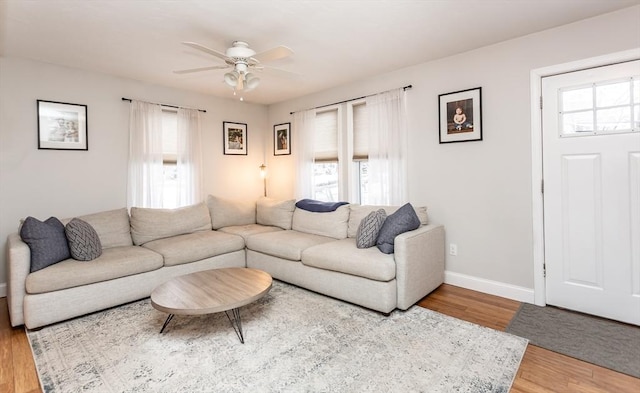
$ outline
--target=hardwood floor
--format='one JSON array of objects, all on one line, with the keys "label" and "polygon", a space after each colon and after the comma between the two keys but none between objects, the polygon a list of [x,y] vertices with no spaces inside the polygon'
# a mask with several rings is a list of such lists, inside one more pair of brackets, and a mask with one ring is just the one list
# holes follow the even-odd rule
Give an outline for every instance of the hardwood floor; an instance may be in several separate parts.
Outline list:
[{"label": "hardwood floor", "polygon": [[[635,378],[549,351],[529,344],[512,387],[511,393],[552,392],[615,393],[640,393],[640,379]],[[444,284],[434,292],[420,301],[419,305],[454,317],[498,330],[504,330],[519,306],[518,302],[457,287]],[[23,327],[15,328],[10,327],[6,298],[0,298],[0,393],[31,393],[40,392],[39,384],[31,352]]]},{"label": "hardwood floor", "polygon": [[[640,379],[639,379],[534,346],[529,344],[526,351],[511,390],[512,393],[555,392],[614,393],[640,393]],[[503,332],[520,305],[519,302],[444,284],[435,291],[419,302],[419,305],[457,318],[499,330]]]}]

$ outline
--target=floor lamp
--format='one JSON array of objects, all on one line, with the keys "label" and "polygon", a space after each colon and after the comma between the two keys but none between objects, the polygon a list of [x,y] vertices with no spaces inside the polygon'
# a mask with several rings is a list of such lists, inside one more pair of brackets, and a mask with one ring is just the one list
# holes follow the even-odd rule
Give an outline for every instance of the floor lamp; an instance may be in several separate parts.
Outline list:
[{"label": "floor lamp", "polygon": [[264,195],[266,198],[267,194],[267,182],[266,178],[267,174],[266,168],[267,168],[265,164],[261,164],[259,167],[260,171],[260,176],[263,180],[264,190]]}]

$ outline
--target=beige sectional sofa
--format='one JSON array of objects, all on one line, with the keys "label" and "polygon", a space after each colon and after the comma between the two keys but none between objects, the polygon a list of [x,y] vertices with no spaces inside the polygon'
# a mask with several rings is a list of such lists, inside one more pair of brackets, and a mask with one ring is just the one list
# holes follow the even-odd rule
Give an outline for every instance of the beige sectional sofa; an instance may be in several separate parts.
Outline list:
[{"label": "beige sectional sofa", "polygon": [[[444,230],[442,226],[427,223],[426,208],[415,208],[421,223],[420,227],[396,236],[394,254],[384,254],[375,247],[360,249],[356,247],[355,237],[359,223],[366,215],[381,207],[345,205],[332,212],[316,213],[296,208],[293,200],[283,201],[261,198],[256,202],[237,202],[209,196],[206,203],[172,210],[132,208],[129,214],[125,208],[78,217],[91,225],[97,233],[102,245],[102,255],[89,262],[67,259],[30,274],[30,248],[16,232],[7,239],[8,281],[8,303],[12,326],[24,325],[31,329],[147,297],[155,287],[173,277],[201,270],[226,267],[254,267],[270,273],[274,278],[387,314],[397,308],[405,310],[440,285],[444,275]],[[390,215],[396,208],[384,207]]]}]

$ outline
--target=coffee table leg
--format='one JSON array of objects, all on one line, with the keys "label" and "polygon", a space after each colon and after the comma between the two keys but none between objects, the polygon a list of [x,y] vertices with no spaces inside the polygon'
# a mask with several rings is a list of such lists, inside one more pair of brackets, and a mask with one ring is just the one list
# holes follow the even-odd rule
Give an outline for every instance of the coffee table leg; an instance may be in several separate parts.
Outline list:
[{"label": "coffee table leg", "polygon": [[244,344],[244,340],[241,321],[239,309],[235,308],[231,310],[232,316],[233,317],[229,316],[229,311],[225,311],[225,312],[241,343]]},{"label": "coffee table leg", "polygon": [[165,321],[160,331],[160,333],[163,333],[164,330],[171,320],[173,319],[174,315],[175,314],[169,314],[168,318]]}]

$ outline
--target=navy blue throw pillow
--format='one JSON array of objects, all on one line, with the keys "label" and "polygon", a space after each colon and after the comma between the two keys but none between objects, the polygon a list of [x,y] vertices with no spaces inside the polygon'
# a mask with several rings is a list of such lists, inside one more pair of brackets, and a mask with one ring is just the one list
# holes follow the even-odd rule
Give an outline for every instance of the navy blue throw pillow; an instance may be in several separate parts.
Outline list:
[{"label": "navy blue throw pillow", "polygon": [[65,227],[57,218],[51,217],[43,222],[30,216],[25,219],[20,231],[20,235],[23,241],[29,246],[31,254],[31,260],[30,271],[32,273],[71,257],[65,233]]},{"label": "navy blue throw pillow", "polygon": [[394,253],[394,241],[396,236],[405,232],[417,229],[420,225],[420,221],[413,207],[409,202],[401,207],[395,212],[387,217],[380,230],[376,243],[377,246],[380,251],[386,254],[390,254]]}]

